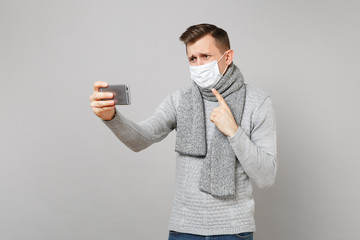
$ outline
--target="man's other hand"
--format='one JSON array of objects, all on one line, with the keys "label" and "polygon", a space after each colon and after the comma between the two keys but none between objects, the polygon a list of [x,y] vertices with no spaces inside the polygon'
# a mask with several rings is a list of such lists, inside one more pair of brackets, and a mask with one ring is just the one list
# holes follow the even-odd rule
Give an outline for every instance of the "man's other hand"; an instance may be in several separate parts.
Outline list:
[{"label": "man's other hand", "polygon": [[219,107],[214,108],[211,113],[209,118],[217,127],[224,135],[231,137],[235,134],[238,129],[238,126],[229,107],[224,99],[216,89],[212,89],[213,94],[215,95],[219,103]]},{"label": "man's other hand", "polygon": [[107,99],[111,99],[113,98],[113,94],[109,92],[99,92],[99,88],[102,87],[107,87],[108,83],[102,81],[98,81],[94,83],[94,91],[92,95],[90,97],[91,104],[89,105],[91,106],[93,111],[97,116],[103,120],[110,120],[114,117],[115,113],[115,107],[114,100],[105,100]]}]

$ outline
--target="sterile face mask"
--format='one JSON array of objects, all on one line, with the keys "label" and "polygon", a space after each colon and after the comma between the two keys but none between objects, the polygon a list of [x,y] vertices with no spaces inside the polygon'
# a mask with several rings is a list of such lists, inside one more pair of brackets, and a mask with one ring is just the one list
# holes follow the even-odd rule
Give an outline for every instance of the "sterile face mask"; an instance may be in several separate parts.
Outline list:
[{"label": "sterile face mask", "polygon": [[221,57],[221,58],[212,62],[203,65],[195,66],[190,66],[190,71],[191,79],[200,87],[206,89],[212,89],[218,82],[225,72],[228,66],[228,64],[226,67],[223,73],[221,75],[219,71],[218,65],[217,63],[222,59],[227,52],[227,50]]}]

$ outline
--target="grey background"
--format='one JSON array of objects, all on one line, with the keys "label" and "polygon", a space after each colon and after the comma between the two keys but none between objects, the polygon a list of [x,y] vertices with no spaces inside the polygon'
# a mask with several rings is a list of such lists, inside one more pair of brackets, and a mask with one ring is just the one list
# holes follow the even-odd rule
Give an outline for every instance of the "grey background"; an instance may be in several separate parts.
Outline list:
[{"label": "grey background", "polygon": [[133,120],[139,121],[150,115],[165,96],[191,83],[183,44],[177,39],[188,26],[204,22],[213,23],[227,30],[235,53],[235,63],[241,68],[247,83],[258,87],[270,93],[277,113],[279,170],[275,186],[265,190],[255,189],[257,231],[254,238],[279,240],[292,239],[357,239],[359,234],[360,210],[359,167],[359,79],[360,1],[307,0],[303,1],[73,1],[8,1],[0,0],[0,55],[1,103],[0,146],[1,150],[0,173],[0,240],[77,239],[167,239],[167,227],[174,191],[175,172],[174,133],[164,140],[139,153],[133,153],[122,144],[91,111],[89,99],[94,81],[103,80],[112,83],[129,83],[132,91],[132,106],[117,108]]}]

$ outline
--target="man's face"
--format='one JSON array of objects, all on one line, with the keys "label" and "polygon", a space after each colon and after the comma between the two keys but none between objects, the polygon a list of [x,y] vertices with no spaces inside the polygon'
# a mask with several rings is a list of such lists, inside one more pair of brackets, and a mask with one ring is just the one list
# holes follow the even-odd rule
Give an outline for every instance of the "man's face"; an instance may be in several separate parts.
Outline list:
[{"label": "man's face", "polygon": [[[220,51],[220,49],[216,46],[215,39],[209,34],[208,34],[197,40],[196,42],[192,43],[188,43],[186,48],[187,50],[187,54],[189,62],[191,66],[197,66],[205,64],[212,62],[216,60],[219,60],[224,53]],[[224,54],[226,55],[218,62],[219,70],[220,74],[224,71],[226,67],[227,57],[228,54]]]}]

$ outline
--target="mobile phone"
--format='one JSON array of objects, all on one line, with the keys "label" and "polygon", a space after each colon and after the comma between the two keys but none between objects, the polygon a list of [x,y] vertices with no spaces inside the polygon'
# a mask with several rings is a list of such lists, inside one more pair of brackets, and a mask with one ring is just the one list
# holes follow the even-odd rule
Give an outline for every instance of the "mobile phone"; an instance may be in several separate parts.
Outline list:
[{"label": "mobile phone", "polygon": [[[120,84],[118,85],[110,85],[107,87],[105,87],[99,88],[99,92],[109,92],[113,93],[113,99],[115,103],[115,105],[129,105],[131,104],[130,97],[130,89],[129,85],[125,84]],[[110,100],[108,99],[103,99],[106,100]]]}]

